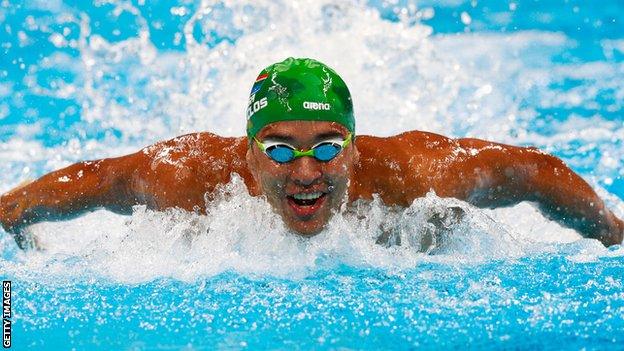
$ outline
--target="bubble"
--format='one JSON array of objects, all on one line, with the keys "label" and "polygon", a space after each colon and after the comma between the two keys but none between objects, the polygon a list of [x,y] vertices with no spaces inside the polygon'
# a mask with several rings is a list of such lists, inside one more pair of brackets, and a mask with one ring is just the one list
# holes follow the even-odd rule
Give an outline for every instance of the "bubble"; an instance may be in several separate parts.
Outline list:
[{"label": "bubble", "polygon": [[464,25],[469,25],[472,21],[472,19],[470,15],[466,12],[462,12],[460,16],[461,20]]}]

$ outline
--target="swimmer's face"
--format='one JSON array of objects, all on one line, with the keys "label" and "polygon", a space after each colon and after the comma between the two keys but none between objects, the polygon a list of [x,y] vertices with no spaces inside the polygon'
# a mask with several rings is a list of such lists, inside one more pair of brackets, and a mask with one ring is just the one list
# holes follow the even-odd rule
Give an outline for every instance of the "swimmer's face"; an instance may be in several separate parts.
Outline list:
[{"label": "swimmer's face", "polygon": [[[337,210],[345,199],[349,181],[359,156],[354,143],[349,144],[333,159],[327,162],[323,162],[311,157],[304,156],[287,163],[279,163],[271,159],[259,149],[256,143],[251,143],[247,156],[247,163],[260,192],[265,195],[268,201],[290,229],[304,236],[311,236],[320,232],[331,218],[332,212]],[[270,124],[262,129],[255,137],[261,142],[276,141],[284,142],[300,150],[308,150],[313,146],[325,140],[338,138],[344,140],[347,136],[348,130],[338,123],[324,121],[283,121]]]}]

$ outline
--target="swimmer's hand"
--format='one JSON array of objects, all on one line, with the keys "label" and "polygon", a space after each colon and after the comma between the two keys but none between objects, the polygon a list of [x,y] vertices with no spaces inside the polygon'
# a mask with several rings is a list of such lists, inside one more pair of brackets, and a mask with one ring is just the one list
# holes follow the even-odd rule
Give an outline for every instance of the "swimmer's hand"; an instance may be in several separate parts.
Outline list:
[{"label": "swimmer's hand", "polygon": [[38,247],[37,243],[33,236],[26,232],[26,228],[27,226],[20,222],[20,213],[19,209],[23,208],[24,204],[20,203],[20,197],[14,195],[18,193],[20,189],[24,188],[34,180],[30,179],[21,183],[13,189],[0,197],[0,224],[5,232],[13,235],[19,247],[23,249],[30,248],[34,248]]},{"label": "swimmer's hand", "polygon": [[440,209],[432,209],[433,213],[426,214],[426,223],[415,231],[414,228],[407,228],[407,231],[394,227],[384,227],[381,234],[376,241],[377,244],[389,247],[396,245],[401,245],[404,240],[412,247],[416,248],[420,252],[431,254],[435,254],[437,249],[441,247],[456,226],[464,219],[466,214],[465,210],[457,206],[452,206]]},{"label": "swimmer's hand", "polygon": [[0,197],[0,223],[5,232],[13,234],[18,231],[16,219],[16,212],[19,207],[19,203],[16,201],[12,201],[9,197],[10,194],[19,188],[19,186],[11,191],[5,194]]},{"label": "swimmer's hand", "polygon": [[443,244],[445,240],[448,240],[448,236],[451,232],[453,228],[463,220],[466,214],[462,208],[457,206],[447,207],[443,212],[435,212],[427,221],[428,224],[420,238],[420,245],[421,251],[429,254],[433,254],[435,249],[439,248]]}]

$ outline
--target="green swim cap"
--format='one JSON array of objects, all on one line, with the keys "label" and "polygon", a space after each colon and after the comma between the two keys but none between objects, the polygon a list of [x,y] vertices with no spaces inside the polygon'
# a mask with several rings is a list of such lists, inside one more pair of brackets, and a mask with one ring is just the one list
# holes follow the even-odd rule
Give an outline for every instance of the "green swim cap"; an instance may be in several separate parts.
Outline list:
[{"label": "green swim cap", "polygon": [[271,65],[261,71],[252,88],[247,109],[247,135],[250,140],[265,126],[275,122],[294,120],[325,121],[336,122],[344,126],[354,135],[355,131],[355,121],[350,93],[345,83],[333,69],[318,61],[307,58],[290,58]]}]

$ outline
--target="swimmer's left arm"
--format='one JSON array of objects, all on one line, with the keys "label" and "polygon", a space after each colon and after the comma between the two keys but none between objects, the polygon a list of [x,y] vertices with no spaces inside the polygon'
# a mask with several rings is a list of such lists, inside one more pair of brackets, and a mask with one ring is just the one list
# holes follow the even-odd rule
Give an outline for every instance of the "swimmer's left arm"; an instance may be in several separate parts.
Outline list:
[{"label": "swimmer's left arm", "polygon": [[460,158],[450,166],[443,180],[452,194],[446,195],[462,198],[480,207],[497,207],[513,205],[522,201],[535,202],[544,215],[565,226],[576,230],[586,237],[599,239],[606,246],[621,243],[624,233],[624,223],[611,212],[587,182],[574,172],[561,160],[536,149],[497,144],[475,139],[458,139],[458,143],[462,149],[467,151],[468,156]]}]

